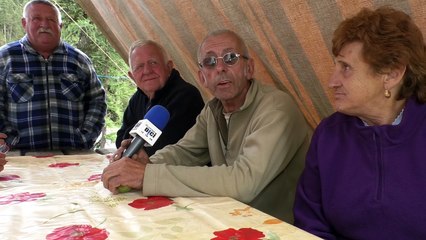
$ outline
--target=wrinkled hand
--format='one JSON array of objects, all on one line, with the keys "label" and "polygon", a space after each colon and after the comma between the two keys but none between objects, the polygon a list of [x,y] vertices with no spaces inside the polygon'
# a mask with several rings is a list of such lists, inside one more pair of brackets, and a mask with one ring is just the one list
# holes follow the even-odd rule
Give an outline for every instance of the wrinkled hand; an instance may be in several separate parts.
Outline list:
[{"label": "wrinkled hand", "polygon": [[108,165],[104,170],[102,176],[102,181],[105,188],[109,190],[114,194],[118,194],[118,186],[127,186],[133,189],[141,190],[143,186],[143,182],[146,164],[136,160],[127,157],[123,157],[122,159],[113,162]]},{"label": "wrinkled hand", "polygon": [[138,190],[142,189],[143,185],[143,181],[145,170],[146,164],[150,163],[149,158],[147,154],[143,148],[140,150],[130,158],[122,156],[124,152],[129,146],[132,139],[126,139],[122,141],[120,146],[114,154],[107,158],[110,160],[110,164],[104,170],[102,176],[102,180],[104,187],[108,189],[115,194],[119,192],[127,192],[129,188]]},{"label": "wrinkled hand", "polygon": [[[122,141],[120,146],[112,156],[112,159],[110,159],[110,162],[113,162],[118,160],[121,159],[124,152],[129,146],[132,140],[133,139],[126,139]],[[138,161],[145,164],[150,163],[149,158],[147,154],[143,148],[141,148],[138,152],[131,157],[131,159]]]}]

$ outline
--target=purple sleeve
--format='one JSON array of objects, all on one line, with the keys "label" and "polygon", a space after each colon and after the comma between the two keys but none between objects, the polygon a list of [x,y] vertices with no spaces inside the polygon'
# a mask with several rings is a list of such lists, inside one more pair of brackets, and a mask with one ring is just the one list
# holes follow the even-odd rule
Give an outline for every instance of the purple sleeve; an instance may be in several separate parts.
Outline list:
[{"label": "purple sleeve", "polygon": [[336,239],[333,233],[332,227],[328,222],[324,213],[322,204],[323,198],[322,200],[321,182],[320,173],[318,165],[318,138],[319,132],[317,128],[311,142],[309,150],[307,154],[305,168],[301,176],[297,187],[294,208],[295,226],[320,237],[326,239]]}]

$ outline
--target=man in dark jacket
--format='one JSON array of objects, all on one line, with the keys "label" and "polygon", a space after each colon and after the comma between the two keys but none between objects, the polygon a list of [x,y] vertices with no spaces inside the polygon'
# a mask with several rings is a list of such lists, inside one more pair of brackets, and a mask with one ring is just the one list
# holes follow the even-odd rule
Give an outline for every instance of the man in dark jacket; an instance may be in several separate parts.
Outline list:
[{"label": "man in dark jacket", "polygon": [[162,46],[151,40],[134,42],[130,48],[129,55],[129,60],[130,70],[128,74],[138,87],[137,90],[131,98],[127,107],[124,113],[122,127],[117,131],[116,146],[119,148],[123,140],[130,138],[129,132],[139,120],[143,119],[147,111],[154,105],[161,105],[169,111],[170,115],[170,119],[156,143],[151,147],[144,147],[148,155],[154,154],[156,150],[160,149],[169,144],[176,143],[195,122],[196,117],[200,112],[204,105],[201,95],[197,88],[183,80],[178,71],[173,68],[173,63]]}]

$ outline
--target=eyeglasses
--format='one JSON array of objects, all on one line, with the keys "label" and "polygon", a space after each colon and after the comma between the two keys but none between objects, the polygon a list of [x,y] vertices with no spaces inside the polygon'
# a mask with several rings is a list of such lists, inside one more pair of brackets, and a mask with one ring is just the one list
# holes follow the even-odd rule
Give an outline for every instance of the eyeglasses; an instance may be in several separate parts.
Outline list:
[{"label": "eyeglasses", "polygon": [[223,63],[229,66],[235,65],[238,61],[240,57],[247,60],[249,58],[246,56],[242,55],[238,53],[232,52],[230,52],[225,54],[221,57],[211,56],[206,57],[201,61],[203,62],[199,62],[199,66],[202,68],[212,69],[215,68],[218,63],[218,59],[222,59]]}]

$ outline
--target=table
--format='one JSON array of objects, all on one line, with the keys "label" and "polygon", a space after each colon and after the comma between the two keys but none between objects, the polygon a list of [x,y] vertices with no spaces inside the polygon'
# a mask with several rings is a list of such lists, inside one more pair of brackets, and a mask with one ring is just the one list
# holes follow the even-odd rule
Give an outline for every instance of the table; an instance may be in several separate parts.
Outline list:
[{"label": "table", "polygon": [[104,188],[100,179],[101,174],[108,161],[104,155],[94,154],[87,155],[27,156],[8,156],[5,170],[0,173],[0,239],[115,239],[228,239],[232,236],[246,236],[238,239],[320,239],[312,235],[233,199],[225,197],[188,198],[144,197],[137,191],[114,195]]},{"label": "table", "polygon": [[39,156],[60,155],[83,155],[95,153],[106,154],[115,152],[116,149],[108,148],[102,148],[104,149],[88,150],[74,150],[70,149],[56,150],[30,151],[32,150],[12,150],[7,153],[8,156],[14,156],[12,157],[19,156]]}]

